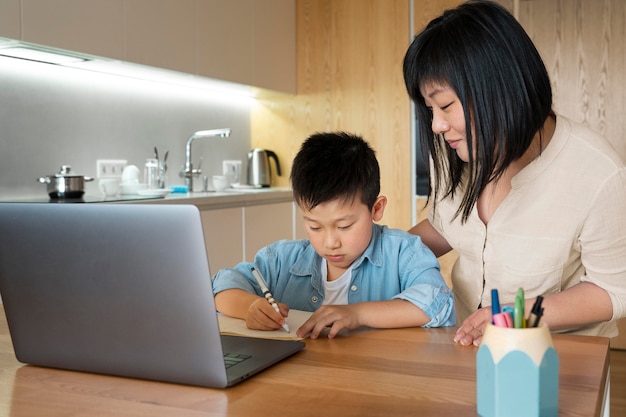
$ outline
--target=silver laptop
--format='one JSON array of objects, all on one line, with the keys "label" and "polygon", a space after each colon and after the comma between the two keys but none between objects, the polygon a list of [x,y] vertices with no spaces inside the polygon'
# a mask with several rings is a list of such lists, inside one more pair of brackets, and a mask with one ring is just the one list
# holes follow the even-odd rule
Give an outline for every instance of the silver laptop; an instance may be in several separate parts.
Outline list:
[{"label": "silver laptop", "polygon": [[0,203],[0,291],[16,356],[20,362],[41,366],[219,388],[233,385],[301,350],[305,344],[299,341],[273,340],[220,335],[214,301],[200,214],[194,205],[169,205],[37,203]]}]

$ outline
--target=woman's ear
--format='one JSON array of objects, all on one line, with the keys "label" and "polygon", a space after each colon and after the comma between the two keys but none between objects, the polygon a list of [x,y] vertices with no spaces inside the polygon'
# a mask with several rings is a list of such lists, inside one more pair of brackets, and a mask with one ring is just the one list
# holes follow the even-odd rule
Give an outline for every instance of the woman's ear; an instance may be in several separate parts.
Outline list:
[{"label": "woman's ear", "polygon": [[383,216],[387,203],[387,198],[384,196],[378,196],[373,206],[372,211],[372,217],[373,221],[377,222],[381,220]]}]

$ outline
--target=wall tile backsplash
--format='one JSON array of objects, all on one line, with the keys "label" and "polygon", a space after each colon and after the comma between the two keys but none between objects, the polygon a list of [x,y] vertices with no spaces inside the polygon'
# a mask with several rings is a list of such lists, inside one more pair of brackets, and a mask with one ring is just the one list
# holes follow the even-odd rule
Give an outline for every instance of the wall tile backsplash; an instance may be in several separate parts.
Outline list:
[{"label": "wall tile backsplash", "polygon": [[[250,112],[254,102],[252,98],[236,97],[204,90],[195,89],[10,58],[0,57],[0,199],[5,200],[13,196],[46,196],[46,186],[36,181],[40,177],[56,173],[62,164],[71,165],[77,175],[96,176],[96,159],[124,159],[142,169],[146,158],[152,157],[155,145],[162,156],[168,150],[169,185],[181,184],[185,181],[177,176],[184,162],[186,141],[195,131],[229,127],[233,133],[226,139],[208,138],[194,141],[192,162],[196,165],[202,156],[202,172],[207,175],[221,174],[223,159],[241,159],[244,163],[250,144]],[[97,184],[93,182],[86,184],[86,194],[98,194]]]}]

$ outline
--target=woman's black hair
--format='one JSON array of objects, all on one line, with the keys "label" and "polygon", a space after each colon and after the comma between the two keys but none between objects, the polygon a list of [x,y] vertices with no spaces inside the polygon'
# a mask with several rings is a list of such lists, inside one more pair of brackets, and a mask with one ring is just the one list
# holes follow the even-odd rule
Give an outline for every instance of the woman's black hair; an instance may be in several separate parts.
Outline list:
[{"label": "woman's black hair", "polygon": [[358,198],[371,210],[380,192],[380,169],[374,151],[365,140],[358,136],[343,132],[314,133],[303,143],[298,153],[294,159],[290,176],[294,198],[298,205],[309,210],[324,202],[340,199],[344,202],[353,202]]},{"label": "woman's black hair", "polygon": [[[439,198],[453,196],[466,181],[467,186],[456,214],[465,222],[484,188],[491,181],[499,178],[510,164],[525,153],[551,112],[552,94],[549,76],[539,53],[531,40],[517,20],[503,7],[490,1],[468,1],[436,18],[413,40],[404,58],[403,69],[407,90],[416,107],[418,137],[424,153],[432,157],[433,169],[429,199],[435,204]],[[432,113],[426,106],[419,89],[430,83],[449,86],[459,98],[464,110],[469,163],[465,163],[446,144],[442,135],[432,132]]]}]

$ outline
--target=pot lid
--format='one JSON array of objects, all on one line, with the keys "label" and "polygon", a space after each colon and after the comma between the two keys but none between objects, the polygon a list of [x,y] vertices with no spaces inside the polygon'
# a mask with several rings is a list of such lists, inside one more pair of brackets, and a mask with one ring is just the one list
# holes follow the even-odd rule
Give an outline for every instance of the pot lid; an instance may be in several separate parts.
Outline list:
[{"label": "pot lid", "polygon": [[74,173],[71,166],[69,165],[62,165],[59,172],[51,176],[56,177],[85,177],[82,175],[78,175]]}]

